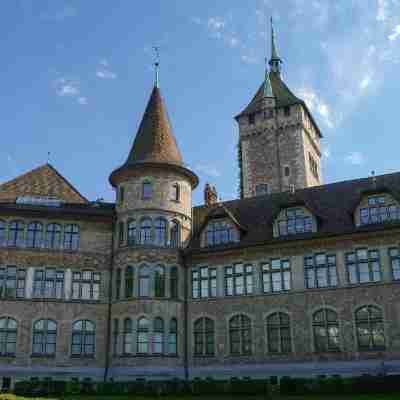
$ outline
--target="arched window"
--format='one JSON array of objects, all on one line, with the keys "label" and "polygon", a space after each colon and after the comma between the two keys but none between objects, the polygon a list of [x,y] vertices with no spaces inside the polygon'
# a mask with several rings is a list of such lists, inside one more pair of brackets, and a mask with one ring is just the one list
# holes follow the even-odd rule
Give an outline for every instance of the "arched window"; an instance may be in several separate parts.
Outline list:
[{"label": "arched window", "polygon": [[381,350],[385,348],[385,344],[384,327],[382,311],[378,307],[369,305],[370,306],[364,306],[358,309],[355,316],[356,320],[356,326],[358,342],[358,345],[361,350]]},{"label": "arched window", "polygon": [[141,221],[140,230],[140,244],[145,245],[151,244],[152,242],[152,220],[149,218],[145,218]]},{"label": "arched window", "polygon": [[139,274],[139,296],[142,297],[146,297],[150,296],[150,269],[148,266],[144,265],[144,266],[140,267]]},{"label": "arched window", "polygon": [[165,269],[163,266],[159,265],[155,268],[154,282],[155,288],[155,297],[165,297]]},{"label": "arched window", "polygon": [[168,353],[174,355],[176,355],[178,351],[177,352],[178,340],[177,336],[178,332],[178,328],[177,319],[173,317],[170,321],[169,329],[168,342]]},{"label": "arched window", "polygon": [[213,320],[207,317],[203,317],[196,320],[194,324],[194,352],[195,356],[211,356],[215,354],[215,325]]},{"label": "arched window", "polygon": [[171,186],[171,200],[174,201],[179,202],[180,200],[180,187],[178,183],[176,183]]},{"label": "arched window", "polygon": [[0,318],[0,356],[14,356],[16,352],[17,328],[17,323],[14,319],[8,318]]},{"label": "arched window", "polygon": [[76,250],[79,248],[80,236],[80,230],[78,225],[74,224],[70,224],[65,226],[64,235],[64,243],[63,245],[64,249],[69,250]]},{"label": "arched window", "polygon": [[154,322],[153,331],[153,347],[152,352],[156,354],[162,354],[163,352],[164,336],[164,323],[163,319],[158,317],[159,318],[155,318]]},{"label": "arched window", "polygon": [[56,351],[57,325],[55,321],[49,320],[39,320],[34,323],[33,330],[33,355],[55,355]]},{"label": "arched window", "polygon": [[116,355],[118,354],[118,347],[119,329],[119,321],[118,319],[114,319],[113,330],[113,354]]},{"label": "arched window", "polygon": [[125,226],[123,222],[121,220],[118,225],[118,243],[119,247],[123,246],[124,242],[124,228]]},{"label": "arched window", "polygon": [[6,227],[6,222],[2,220],[0,220],[0,247],[5,245],[6,243],[6,232],[7,234]]},{"label": "arched window", "polygon": [[123,343],[123,353],[126,354],[133,354],[134,352],[133,328],[133,324],[131,319],[127,317],[124,321]]},{"label": "arched window", "polygon": [[271,353],[287,353],[291,352],[291,344],[290,323],[290,319],[288,315],[284,313],[280,312],[276,312],[267,317],[266,324],[267,322],[267,331],[268,351]]},{"label": "arched window", "polygon": [[149,320],[144,317],[143,317],[138,320],[137,339],[137,352],[140,354],[148,354],[149,350]]},{"label": "arched window", "polygon": [[86,320],[79,320],[74,323],[72,329],[72,347],[71,352],[72,356],[79,357],[93,357],[95,353],[95,325],[92,321]]},{"label": "arched window", "polygon": [[337,313],[335,311],[324,308],[315,312],[313,316],[313,326],[315,346],[315,350],[318,352],[339,351],[339,326]]},{"label": "arched window", "polygon": [[61,244],[61,225],[54,223],[52,223],[47,225],[46,232],[46,248],[51,249],[59,249]]},{"label": "arched window", "polygon": [[178,286],[178,270],[176,266],[174,266],[170,268],[170,294],[171,298],[178,298],[178,291],[179,293]]},{"label": "arched window", "polygon": [[137,242],[137,236],[136,221],[134,220],[129,220],[128,223],[128,245],[135,245]]},{"label": "arched window", "polygon": [[9,236],[8,245],[11,246],[24,246],[24,240],[25,226],[24,222],[20,221],[12,221],[11,223],[10,221],[9,232]]},{"label": "arched window", "polygon": [[232,355],[244,355],[251,354],[251,346],[252,342],[251,337],[251,322],[250,318],[245,315],[236,315],[230,319],[229,324],[230,347],[230,351]]},{"label": "arched window", "polygon": [[40,248],[42,245],[43,227],[42,223],[38,222],[31,222],[33,223],[29,223],[28,227],[27,236],[27,247],[34,248]]},{"label": "arched window", "polygon": [[180,247],[180,240],[181,242],[180,235],[180,226],[179,222],[174,220],[171,224],[170,237],[170,244],[172,248],[176,248]]},{"label": "arched window", "polygon": [[155,221],[154,227],[155,239],[154,243],[156,246],[165,247],[167,242],[167,222],[165,219],[161,218],[157,218]]},{"label": "arched window", "polygon": [[115,292],[115,296],[116,300],[119,300],[121,296],[121,286],[122,282],[121,275],[122,273],[120,268],[119,267],[116,271],[116,281]]},{"label": "arched window", "polygon": [[132,266],[128,266],[125,271],[125,298],[129,298],[133,297],[133,291],[134,273],[133,268]]}]

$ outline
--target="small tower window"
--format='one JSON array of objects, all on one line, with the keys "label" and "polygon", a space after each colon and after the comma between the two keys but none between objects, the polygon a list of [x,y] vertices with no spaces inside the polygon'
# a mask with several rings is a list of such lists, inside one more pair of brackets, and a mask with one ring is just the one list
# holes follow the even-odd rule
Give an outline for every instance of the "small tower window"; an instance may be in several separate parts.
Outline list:
[{"label": "small tower window", "polygon": [[274,113],[273,109],[269,108],[271,109],[266,109],[264,112],[264,119],[272,119],[274,114]]},{"label": "small tower window", "polygon": [[255,123],[255,113],[252,113],[248,115],[248,122],[250,125],[254,125]]},{"label": "small tower window", "polygon": [[269,191],[268,184],[259,184],[257,185],[256,186],[256,196],[259,196],[268,194]]},{"label": "small tower window", "polygon": [[181,201],[180,200],[180,187],[178,183],[176,183],[172,185],[171,190],[171,200],[177,202]]},{"label": "small tower window", "polygon": [[124,187],[121,186],[119,189],[118,203],[121,205],[122,205],[124,201],[124,197],[125,191]]},{"label": "small tower window", "polygon": [[290,168],[287,166],[285,166],[284,171],[284,175],[285,177],[289,177],[290,175]]},{"label": "small tower window", "polygon": [[143,182],[142,193],[142,198],[145,199],[151,199],[153,194],[153,187],[151,182],[149,181],[145,181]]},{"label": "small tower window", "polygon": [[284,116],[286,117],[290,116],[290,106],[285,106],[284,109]]}]

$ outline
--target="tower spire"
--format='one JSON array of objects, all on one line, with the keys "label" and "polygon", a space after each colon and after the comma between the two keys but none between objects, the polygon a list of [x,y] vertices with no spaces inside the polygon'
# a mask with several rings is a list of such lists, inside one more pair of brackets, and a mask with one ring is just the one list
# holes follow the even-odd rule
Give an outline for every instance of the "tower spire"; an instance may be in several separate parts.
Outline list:
[{"label": "tower spire", "polygon": [[278,55],[277,49],[275,41],[275,35],[273,23],[273,19],[271,16],[271,58],[269,62],[270,68],[271,66],[271,71],[280,74],[281,70],[281,65],[282,61]]},{"label": "tower spire", "polygon": [[154,64],[155,70],[155,76],[154,87],[159,88],[159,68],[160,64],[159,49],[158,45],[153,47],[155,54],[155,60]]},{"label": "tower spire", "polygon": [[273,94],[271,83],[269,75],[268,65],[267,58],[265,58],[265,75],[264,79],[263,96],[265,98],[270,97],[270,98],[274,97]]}]

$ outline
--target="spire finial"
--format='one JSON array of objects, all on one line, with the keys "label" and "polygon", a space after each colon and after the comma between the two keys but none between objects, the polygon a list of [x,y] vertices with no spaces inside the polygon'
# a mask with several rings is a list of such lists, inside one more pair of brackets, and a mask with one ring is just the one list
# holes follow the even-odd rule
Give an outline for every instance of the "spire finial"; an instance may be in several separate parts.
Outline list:
[{"label": "spire finial", "polygon": [[160,64],[159,55],[159,47],[157,46],[153,46],[153,47],[155,54],[155,60],[154,64],[155,70],[155,79],[154,86],[157,88],[159,88],[159,68]]},{"label": "spire finial", "polygon": [[275,39],[275,35],[272,15],[270,19],[271,25],[271,58],[269,62],[269,63],[271,67],[271,71],[280,74],[282,61],[278,55]]}]

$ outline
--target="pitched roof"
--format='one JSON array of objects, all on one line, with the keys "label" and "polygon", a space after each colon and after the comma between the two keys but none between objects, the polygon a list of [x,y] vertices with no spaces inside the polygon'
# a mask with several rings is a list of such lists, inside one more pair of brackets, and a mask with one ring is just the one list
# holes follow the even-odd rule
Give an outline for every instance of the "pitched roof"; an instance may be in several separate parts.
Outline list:
[{"label": "pitched roof", "polygon": [[164,162],[178,164],[183,164],[181,155],[176,142],[162,97],[159,88],[155,86],[152,92],[143,117],[127,160],[125,165],[134,164],[140,162]]},{"label": "pitched roof", "polygon": [[[287,192],[255,197],[239,200],[235,200],[223,203],[226,208],[246,230],[243,234],[240,243],[222,246],[214,249],[230,247],[243,246],[280,241],[307,239],[317,237],[383,229],[389,225],[400,226],[400,222],[389,222],[385,224],[369,225],[356,227],[353,218],[353,214],[363,195],[374,193],[387,192],[393,195],[396,200],[400,202],[400,172],[377,176],[375,184],[371,178],[346,181],[298,190],[294,193]],[[307,208],[318,218],[318,231],[314,233],[307,233],[275,238],[273,236],[273,223],[282,208],[303,205]],[[190,249],[195,250],[200,248],[200,236],[201,228],[207,220],[213,216],[213,210],[204,206],[193,208],[194,234],[190,244]],[[213,251],[213,249],[207,249],[207,251]]]},{"label": "pitched roof", "polygon": [[61,200],[67,203],[88,203],[88,200],[71,185],[54,167],[49,164],[45,164],[14,179],[0,185],[0,202],[14,202],[18,197],[27,196],[53,198]]}]

